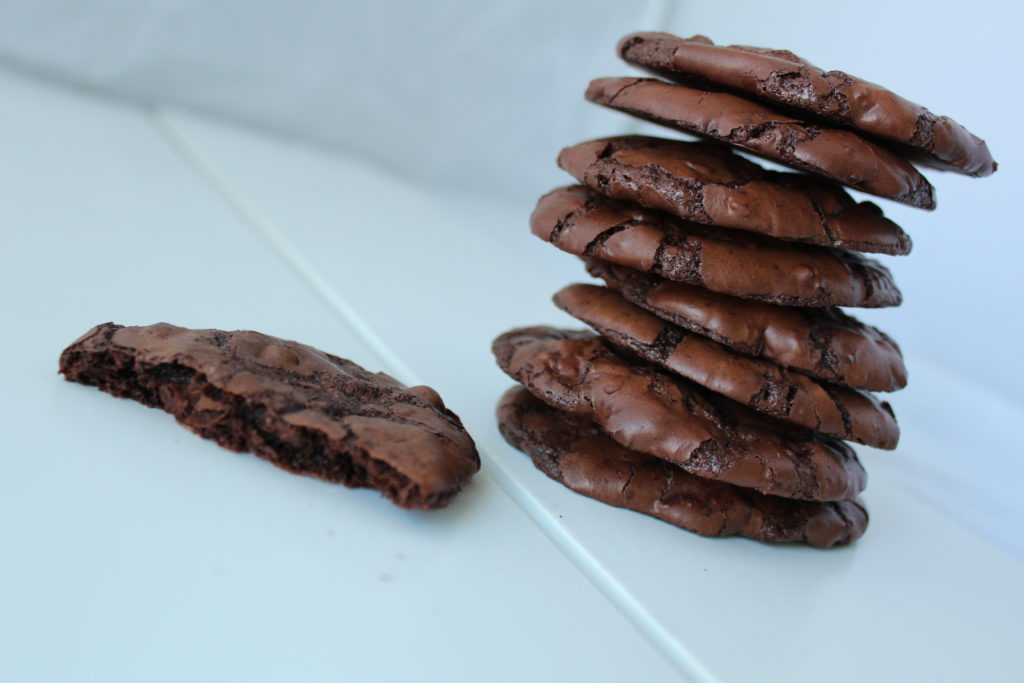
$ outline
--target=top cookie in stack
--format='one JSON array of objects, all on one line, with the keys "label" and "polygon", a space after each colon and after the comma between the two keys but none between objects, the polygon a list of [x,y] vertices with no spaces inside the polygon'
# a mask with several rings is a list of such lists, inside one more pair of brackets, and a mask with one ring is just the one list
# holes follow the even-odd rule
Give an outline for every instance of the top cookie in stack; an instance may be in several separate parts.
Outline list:
[{"label": "top cookie in stack", "polygon": [[839,71],[824,71],[789,51],[742,46],[716,46],[704,35],[684,39],[665,33],[638,32],[625,36],[618,45],[618,55],[629,63],[680,84],[733,93],[811,122],[852,130],[864,139],[877,141],[920,165],[980,177],[991,175],[997,168],[985,142],[948,117],[936,115],[880,86]]},{"label": "top cookie in stack", "polygon": [[[872,203],[854,201],[841,185],[927,210],[935,207],[934,189],[914,163],[976,176],[990,175],[996,168],[984,142],[959,126],[878,86],[837,71],[824,72],[788,51],[716,46],[704,37],[685,39],[661,33],[633,33],[619,42],[620,57],[670,81],[632,77],[596,79],[585,92],[588,100],[702,139],[696,142],[632,135],[583,142],[562,151],[557,162],[581,184],[557,189],[541,198],[530,220],[533,234],[578,257],[607,286],[571,285],[555,294],[555,304],[593,329],[594,334],[539,327],[514,329],[494,341],[497,363],[525,387],[508,392],[499,405],[499,424],[508,441],[531,454],[538,468],[576,491],[614,505],[634,509],[705,535],[738,534],[764,541],[804,542],[821,548],[855,540],[866,528],[867,512],[857,497],[866,482],[863,467],[844,440],[891,450],[900,435],[891,407],[872,393],[904,388],[907,370],[894,340],[836,308],[897,306],[903,299],[887,268],[858,252],[905,255],[912,249],[909,236]],[[795,170],[766,170],[732,151],[731,146]]]}]

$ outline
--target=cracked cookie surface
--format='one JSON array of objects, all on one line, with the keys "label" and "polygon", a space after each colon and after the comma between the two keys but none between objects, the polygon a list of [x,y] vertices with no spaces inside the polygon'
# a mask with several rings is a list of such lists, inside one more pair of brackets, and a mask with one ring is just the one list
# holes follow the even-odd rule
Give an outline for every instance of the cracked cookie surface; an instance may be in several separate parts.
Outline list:
[{"label": "cracked cookie surface", "polygon": [[533,234],[569,253],[608,261],[734,296],[783,305],[817,307],[835,305],[866,307],[897,306],[903,298],[887,268],[857,253],[777,240],[769,237],[697,224],[651,210],[608,198],[582,186],[559,187],[541,198],[529,220]]},{"label": "cracked cookie surface", "polygon": [[924,209],[935,209],[934,187],[905,158],[848,130],[806,122],[729,93],[702,90],[649,78],[620,77],[593,79],[585,94],[588,100],[660,125],[735,146],[769,160],[806,172],[816,174],[865,192]]},{"label": "cracked cookie surface", "polygon": [[986,143],[949,117],[935,115],[927,109],[901,97],[883,87],[839,71],[825,71],[789,51],[743,46],[718,46],[704,36],[684,38],[665,33],[637,32],[626,36],[619,42],[618,53],[624,60],[660,76],[685,84],[728,91],[756,99],[804,117],[811,117],[862,132],[893,145],[902,153],[912,156],[917,163],[979,177],[990,175],[997,169]]},{"label": "cracked cookie surface", "polygon": [[545,326],[510,330],[496,339],[492,347],[499,366],[544,402],[556,408],[593,420],[613,439],[623,446],[673,462],[692,474],[783,497],[810,500],[850,500],[865,487],[866,473],[848,445],[817,433],[762,416],[737,403],[703,390],[679,376],[623,358],[597,336],[587,332],[559,330]]},{"label": "cracked cookie surface", "polygon": [[407,387],[384,373],[371,373],[352,362],[301,344],[250,331],[191,330],[163,323],[142,327],[125,327],[108,322],[92,329],[62,352],[59,369],[67,379],[164,410],[194,432],[234,451],[249,451],[283,469],[352,487],[376,488],[400,507],[429,509],[445,506],[480,467],[476,446],[457,418],[430,387]]},{"label": "cracked cookie surface", "polygon": [[548,476],[576,492],[607,504],[640,512],[704,536],[738,535],[769,543],[802,543],[821,548],[852,542],[862,535],[868,523],[867,511],[860,501],[822,502],[797,501],[770,496],[720,482],[697,477],[666,461],[625,448],[608,437],[592,422],[584,418],[560,412],[537,399],[522,387],[513,387],[502,396],[497,409],[498,428],[510,444],[531,456],[535,466]]},{"label": "cracked cookie surface", "polygon": [[700,287],[669,280],[590,257],[586,262],[588,273],[601,279],[627,300],[669,322],[712,339],[741,353],[765,358],[785,366],[795,368],[820,379],[867,391],[894,391],[907,386],[907,371],[898,345],[884,332],[863,323],[835,308],[785,307],[737,298],[709,291]]},{"label": "cracked cookie surface", "polygon": [[607,197],[663,211],[694,222],[760,233],[784,240],[857,251],[902,254],[910,249],[910,240],[898,225],[885,218],[880,209],[870,202],[855,202],[836,182],[800,173],[769,171],[741,157],[720,143],[689,142],[637,135],[629,135],[591,140],[561,150],[557,163],[581,183]]},{"label": "cracked cookie surface", "polygon": [[721,344],[667,322],[628,302],[610,289],[593,285],[579,284],[565,287],[553,296],[557,306],[588,325],[616,347],[764,414],[834,437],[889,450],[896,448],[900,430],[890,407],[870,394],[819,381],[771,362],[739,354]]}]

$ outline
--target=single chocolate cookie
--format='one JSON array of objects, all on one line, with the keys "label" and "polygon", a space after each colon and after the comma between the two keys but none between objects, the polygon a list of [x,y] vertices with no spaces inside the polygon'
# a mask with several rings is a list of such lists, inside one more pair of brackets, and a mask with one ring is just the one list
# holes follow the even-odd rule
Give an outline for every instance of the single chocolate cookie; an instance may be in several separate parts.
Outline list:
[{"label": "single chocolate cookie", "polygon": [[458,418],[429,387],[407,387],[385,374],[368,372],[356,364],[301,344],[249,331],[190,330],[163,323],[142,327],[125,327],[108,322],[92,329],[62,352],[59,369],[68,379],[172,413],[182,425],[232,451],[249,451],[286,470],[350,486],[376,488],[398,505],[407,508],[437,508],[445,506],[481,466],[475,445]]},{"label": "single chocolate cookie", "polygon": [[558,307],[585,323],[618,348],[692,381],[761,413],[834,437],[889,450],[896,448],[899,437],[899,429],[890,406],[869,394],[817,380],[769,361],[740,354],[717,342],[667,322],[626,301],[612,290],[594,285],[578,284],[563,288],[552,297]]},{"label": "single chocolate cookie", "polygon": [[886,267],[855,252],[782,241],[750,233],[699,225],[664,213],[609,199],[579,185],[553,190],[539,200],[530,220],[533,233],[563,250],[584,257],[595,257],[727,294],[781,305],[821,307],[831,305],[879,307],[900,305],[902,297]]},{"label": "single chocolate cookie", "polygon": [[553,407],[594,420],[613,440],[628,448],[673,462],[692,474],[788,498],[825,501],[853,499],[864,487],[867,477],[855,454],[846,444],[805,429],[766,418],[734,402],[701,389],[685,379],[644,364],[631,362],[614,352],[602,339],[590,333],[536,327],[513,330],[498,337],[492,347],[499,366],[536,396]]},{"label": "single chocolate cookie", "polygon": [[803,118],[811,117],[837,125],[846,126],[888,142],[917,161],[936,168],[955,171],[978,177],[990,175],[997,169],[985,142],[948,117],[938,116],[882,87],[838,71],[824,71],[789,51],[742,46],[717,46],[704,36],[682,38],[664,33],[639,32],[628,35],[618,44],[618,53],[624,60],[656,74],[684,84],[729,91],[785,109]]},{"label": "single chocolate cookie", "polygon": [[710,338],[739,352],[768,359],[785,366],[798,369],[820,379],[867,391],[894,391],[906,387],[907,373],[899,347],[892,339],[878,329],[864,324],[834,308],[792,308],[739,299],[709,291],[703,288],[666,280],[659,277],[595,259],[587,259],[587,270],[617,291],[627,300],[674,324]]},{"label": "single chocolate cookie", "polygon": [[868,521],[867,511],[859,501],[825,502],[798,501],[770,496],[720,482],[694,476],[666,461],[625,448],[609,438],[589,420],[555,410],[532,396],[527,390],[517,386],[504,393],[497,409],[499,429],[510,444],[530,455],[537,468],[577,493],[617,507],[634,510],[704,536],[738,535],[769,543],[796,542],[822,548],[851,542],[862,536]]},{"label": "single chocolate cookie", "polygon": [[898,254],[905,254],[911,246],[904,232],[872,203],[857,203],[837,185],[827,180],[801,174],[769,171],[733,153],[726,145],[704,142],[685,142],[637,135],[592,140],[562,150],[557,163],[580,182],[605,196],[668,212],[686,220],[766,234],[784,240],[859,251]]},{"label": "single chocolate cookie", "polygon": [[934,188],[907,159],[848,130],[805,122],[729,93],[701,90],[648,78],[623,77],[595,79],[585,93],[588,100],[667,127],[732,145],[772,161],[803,171],[816,174],[862,191],[924,209],[935,209]]}]

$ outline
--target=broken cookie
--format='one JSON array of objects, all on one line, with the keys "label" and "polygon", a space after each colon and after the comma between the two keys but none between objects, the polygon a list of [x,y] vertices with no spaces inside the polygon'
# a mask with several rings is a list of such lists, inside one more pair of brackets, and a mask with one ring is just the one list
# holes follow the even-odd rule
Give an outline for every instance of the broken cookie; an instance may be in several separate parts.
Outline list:
[{"label": "broken cookie", "polygon": [[375,488],[400,507],[429,509],[445,507],[481,466],[474,443],[459,419],[430,387],[407,387],[384,373],[372,373],[352,362],[302,344],[250,331],[192,330],[164,323],[133,328],[108,323],[96,326],[63,351],[59,368],[67,380],[97,387],[116,396],[130,398],[169,413],[190,430],[232,451],[249,451],[283,469],[356,488]]}]

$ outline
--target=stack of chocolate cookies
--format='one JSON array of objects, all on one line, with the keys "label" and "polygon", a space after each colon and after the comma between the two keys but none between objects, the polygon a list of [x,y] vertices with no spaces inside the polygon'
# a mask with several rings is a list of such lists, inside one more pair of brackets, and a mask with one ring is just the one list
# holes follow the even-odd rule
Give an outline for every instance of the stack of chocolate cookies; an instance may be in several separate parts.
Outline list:
[{"label": "stack of chocolate cookies", "polygon": [[[901,390],[908,379],[899,348],[885,333],[858,321],[837,307],[896,307],[902,299],[888,269],[859,252],[906,255],[911,239],[873,203],[854,201],[840,185],[924,209],[935,208],[934,190],[914,164],[982,177],[996,168],[984,142],[958,125],[871,83],[835,71],[825,72],[787,51],[717,46],[701,36],[685,39],[661,33],[635,33],[618,45],[620,57],[662,78],[603,78],[591,82],[586,99],[697,137],[697,142],[632,135],[588,141],[563,150],[557,162],[581,184],[556,189],[540,199],[530,221],[533,234],[582,259],[588,271],[607,285],[573,284],[555,294],[555,303],[594,331],[572,331],[541,327],[518,328],[496,338],[493,349],[500,368],[522,384],[503,395],[498,408],[499,427],[509,443],[530,454],[538,468],[575,491],[613,505],[633,509],[707,536],[741,535],[767,542],[803,542],[820,548],[848,542],[862,535],[869,515],[858,497],[866,482],[864,468],[846,441],[894,450],[900,434],[892,409],[873,393]],[[732,147],[797,170],[771,171],[733,152]]]}]

